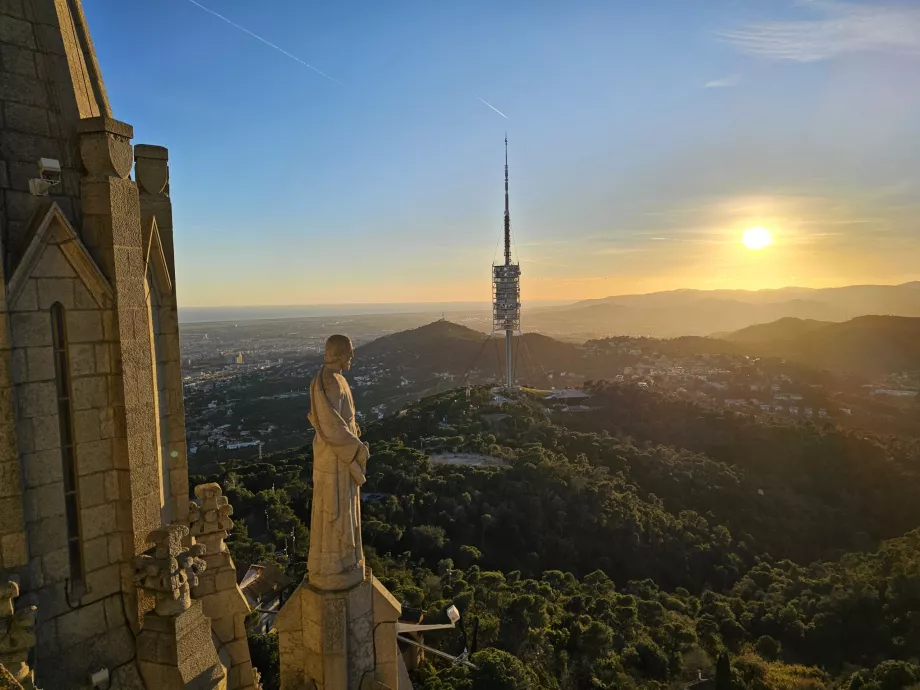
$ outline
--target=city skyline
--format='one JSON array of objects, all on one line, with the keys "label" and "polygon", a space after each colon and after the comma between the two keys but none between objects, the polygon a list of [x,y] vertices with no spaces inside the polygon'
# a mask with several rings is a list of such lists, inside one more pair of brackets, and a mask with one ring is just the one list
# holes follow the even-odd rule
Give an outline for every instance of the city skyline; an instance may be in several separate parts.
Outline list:
[{"label": "city skyline", "polygon": [[[138,141],[155,140],[169,146],[175,214],[177,276],[181,306],[489,301],[489,261],[501,254],[503,133],[510,137],[512,231],[523,272],[523,300],[568,300],[671,289],[818,287],[859,283],[895,284],[918,279],[917,215],[920,192],[920,96],[908,88],[920,75],[920,9],[906,4],[719,0],[704,7],[664,0],[644,5],[587,3],[565,9],[549,3],[434,7],[410,2],[385,9],[361,2],[349,7],[180,0],[115,8],[112,0],[85,1],[113,108],[136,127]],[[746,229],[768,227],[774,243],[754,252],[741,243]]]}]

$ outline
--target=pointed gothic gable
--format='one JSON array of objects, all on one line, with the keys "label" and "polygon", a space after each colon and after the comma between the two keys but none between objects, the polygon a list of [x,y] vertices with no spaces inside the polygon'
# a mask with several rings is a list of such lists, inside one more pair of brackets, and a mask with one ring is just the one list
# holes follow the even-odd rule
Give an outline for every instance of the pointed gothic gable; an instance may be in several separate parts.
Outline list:
[{"label": "pointed gothic gable", "polygon": [[57,203],[51,203],[45,212],[36,215],[30,234],[31,239],[9,282],[7,292],[7,300],[10,305],[15,303],[26,283],[41,260],[47,247],[56,246],[100,307],[106,308],[114,304],[114,294],[111,287]]},{"label": "pointed gothic gable", "polygon": [[147,269],[152,269],[155,285],[161,297],[165,299],[172,294],[172,281],[158,229],[156,218],[152,215],[142,220],[143,243],[146,249],[145,265]]}]

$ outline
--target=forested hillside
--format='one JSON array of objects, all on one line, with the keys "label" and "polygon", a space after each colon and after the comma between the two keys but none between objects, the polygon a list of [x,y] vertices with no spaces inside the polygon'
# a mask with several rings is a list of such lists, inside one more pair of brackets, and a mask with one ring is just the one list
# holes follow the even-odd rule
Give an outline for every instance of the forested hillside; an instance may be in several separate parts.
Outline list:
[{"label": "forested hillside", "polygon": [[[474,389],[471,402],[459,390],[421,401],[365,430],[373,452],[363,508],[365,547],[372,570],[408,608],[424,610],[426,623],[440,621],[451,601],[461,610],[477,671],[428,659],[415,675],[415,687],[423,690],[517,688],[576,690],[583,688],[681,688],[702,676],[719,688],[901,688],[920,680],[920,532],[909,531],[920,525],[916,446],[811,425],[770,427],[735,414],[722,415],[631,387],[600,384],[593,389],[595,412],[579,415],[548,411],[541,399],[527,396],[496,410],[485,389]],[[220,477],[236,513],[237,532],[230,542],[237,563],[276,561],[300,579],[309,541],[311,459],[307,448],[246,466],[226,465]],[[470,467],[432,463],[429,452],[472,452],[503,460],[503,467]],[[272,688],[272,635],[252,638],[267,687]],[[427,643],[455,654],[463,650],[460,631],[426,635]],[[294,534],[296,556],[277,555]]]}]

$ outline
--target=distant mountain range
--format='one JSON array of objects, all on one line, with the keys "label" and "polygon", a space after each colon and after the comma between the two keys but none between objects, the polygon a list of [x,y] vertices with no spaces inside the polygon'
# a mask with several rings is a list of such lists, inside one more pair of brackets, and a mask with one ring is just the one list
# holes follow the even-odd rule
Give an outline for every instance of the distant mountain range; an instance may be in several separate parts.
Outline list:
[{"label": "distant mountain range", "polygon": [[681,290],[644,294],[615,296],[578,302],[571,305],[530,310],[524,317],[526,329],[557,336],[589,338],[613,335],[640,335],[658,337],[724,334],[756,324],[762,324],[785,318],[830,322],[842,322],[862,315],[882,315],[920,317],[920,280],[899,285],[863,285],[816,289],[792,287],[772,290],[749,291],[741,290]]}]

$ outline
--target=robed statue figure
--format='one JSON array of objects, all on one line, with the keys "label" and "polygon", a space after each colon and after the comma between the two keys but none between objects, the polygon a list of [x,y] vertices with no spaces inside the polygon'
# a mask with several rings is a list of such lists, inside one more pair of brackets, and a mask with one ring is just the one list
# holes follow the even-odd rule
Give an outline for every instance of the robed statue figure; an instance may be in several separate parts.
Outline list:
[{"label": "robed statue figure", "polygon": [[369,447],[360,440],[360,431],[355,419],[355,407],[350,387],[342,373],[350,368],[354,350],[349,337],[334,334],[327,340],[324,364],[311,383],[309,420],[316,432],[313,443],[313,489],[308,572],[309,583],[318,589],[333,590],[347,589],[362,582],[365,576],[361,531],[359,487],[364,484]]}]

